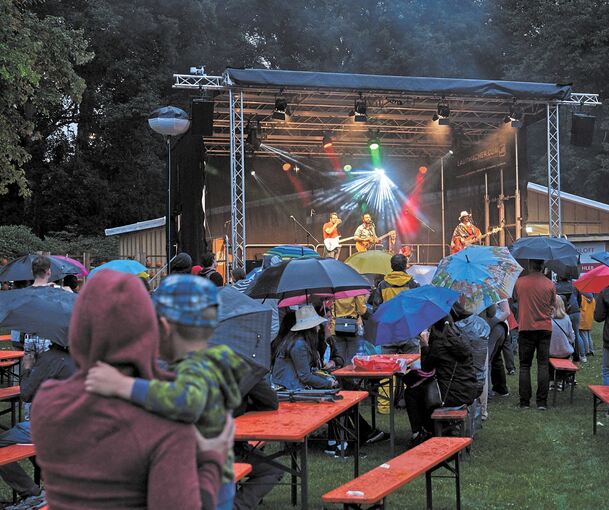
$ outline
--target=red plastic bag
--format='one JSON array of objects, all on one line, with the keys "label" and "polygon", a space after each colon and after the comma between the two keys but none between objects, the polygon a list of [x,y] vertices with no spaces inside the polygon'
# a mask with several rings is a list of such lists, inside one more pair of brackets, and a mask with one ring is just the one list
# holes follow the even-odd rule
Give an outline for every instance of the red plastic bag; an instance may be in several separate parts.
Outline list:
[{"label": "red plastic bag", "polygon": [[408,365],[407,359],[397,358],[391,355],[373,355],[371,356],[354,356],[352,362],[356,369],[371,371],[376,371],[400,373],[406,373]]}]

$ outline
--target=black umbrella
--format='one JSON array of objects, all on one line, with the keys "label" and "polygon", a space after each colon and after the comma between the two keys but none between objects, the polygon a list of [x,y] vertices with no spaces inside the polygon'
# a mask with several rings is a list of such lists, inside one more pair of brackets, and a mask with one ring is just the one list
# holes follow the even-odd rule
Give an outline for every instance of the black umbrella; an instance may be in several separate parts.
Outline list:
[{"label": "black umbrella", "polygon": [[545,263],[545,267],[556,273],[557,277],[572,279],[576,279],[580,277],[581,267],[579,257],[571,257],[557,260],[551,260]]},{"label": "black umbrella", "polygon": [[[12,261],[8,264],[0,269],[0,282],[7,281],[13,281],[34,280],[32,269],[32,262],[37,255],[30,254],[23,256]],[[78,275],[81,270],[77,267],[64,260],[48,257],[51,262],[51,276],[50,281],[55,281],[60,279],[69,274]]]},{"label": "black umbrella", "polygon": [[509,249],[512,255],[516,259],[534,259],[547,261],[556,260],[565,260],[569,261],[579,257],[579,253],[573,244],[566,239],[553,237],[541,236],[535,236],[533,237],[527,237],[518,239]]},{"label": "black umbrella", "polygon": [[61,289],[44,286],[45,287],[34,287],[0,292],[0,327],[17,330],[44,338],[64,347],[68,345],[68,332],[72,311],[77,295]]},{"label": "black umbrella", "polygon": [[269,370],[271,362],[271,331],[272,311],[270,307],[260,303],[240,292],[230,287],[223,287],[219,293],[219,322],[213,336],[208,342],[212,345],[227,345],[249,362]]},{"label": "black umbrella", "polygon": [[273,298],[279,299],[306,294],[325,293],[335,293],[341,291],[363,289],[369,289],[371,285],[368,280],[361,275],[354,269],[344,263],[334,259],[306,258],[301,258],[287,261],[264,270],[246,292],[251,297],[256,299]]}]

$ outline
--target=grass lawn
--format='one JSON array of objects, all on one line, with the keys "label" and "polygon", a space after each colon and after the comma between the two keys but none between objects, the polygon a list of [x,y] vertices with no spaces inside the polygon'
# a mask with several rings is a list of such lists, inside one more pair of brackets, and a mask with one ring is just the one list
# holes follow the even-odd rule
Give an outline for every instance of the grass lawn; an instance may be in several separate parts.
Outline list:
[{"label": "grass lawn", "polygon": [[[471,458],[461,463],[462,487],[462,505],[464,509],[598,509],[607,507],[607,490],[609,479],[609,421],[602,412],[597,436],[592,436],[592,397],[587,388],[587,384],[600,384],[600,356],[602,349],[600,325],[595,325],[594,340],[597,356],[591,357],[578,374],[573,406],[568,403],[568,392],[559,394],[557,407],[541,412],[533,408],[523,411],[518,409],[518,376],[508,376],[511,396],[492,400],[489,405],[489,417],[473,446]],[[353,459],[333,459],[324,455],[319,446],[310,447],[309,465],[310,473],[309,508],[321,508],[321,494],[353,478]],[[388,509],[419,509],[425,507],[424,476],[388,498]],[[449,479],[436,479],[434,483],[434,509],[454,509],[454,482]],[[365,472],[389,459],[389,442],[363,448],[366,457],[360,462],[360,473]],[[274,489],[264,501],[262,509],[284,509],[291,508],[289,486],[281,486]],[[396,417],[397,453],[404,451],[410,432],[406,411],[398,411]],[[10,500],[10,492],[5,484],[0,484],[0,499]],[[380,417],[380,423],[384,430],[389,430],[388,417]],[[362,406],[365,416],[369,418],[369,405]]]},{"label": "grass lawn", "polygon": [[[511,394],[508,398],[493,399],[489,404],[489,416],[473,445],[471,458],[461,464],[462,505],[464,509],[598,509],[607,507],[607,489],[609,482],[609,419],[602,413],[599,420],[605,426],[599,426],[597,436],[592,436],[592,399],[587,384],[600,384],[601,329],[597,323],[594,333],[596,353],[578,373],[573,406],[568,403],[568,392],[558,394],[558,406],[544,412],[536,410],[534,406],[529,410],[518,410],[518,376],[507,376]],[[322,508],[321,494],[353,478],[353,460],[330,459],[317,448],[312,448],[309,455],[310,483],[309,499],[311,508]],[[387,498],[387,507],[393,509],[425,509],[425,493],[424,476]],[[434,509],[454,509],[454,482],[449,479],[434,480]],[[389,444],[386,442],[363,448],[367,457],[360,462],[360,473],[365,472],[389,459]],[[266,498],[261,509],[285,509],[290,507],[289,487],[283,486],[274,489]],[[397,452],[403,452],[410,432],[406,411],[398,411],[396,416]],[[385,430],[389,430],[388,419],[381,417],[381,423]],[[369,405],[363,404],[365,416],[369,417]]]}]

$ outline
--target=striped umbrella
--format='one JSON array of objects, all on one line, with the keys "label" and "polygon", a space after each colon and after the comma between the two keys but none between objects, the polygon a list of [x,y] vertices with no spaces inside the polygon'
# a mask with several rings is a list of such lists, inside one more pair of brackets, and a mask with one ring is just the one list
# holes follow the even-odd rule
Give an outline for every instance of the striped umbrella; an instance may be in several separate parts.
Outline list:
[{"label": "striped umbrella", "polygon": [[316,251],[308,247],[299,245],[279,245],[268,250],[264,255],[274,255],[279,257],[283,260],[288,260],[300,258],[305,257],[315,257],[319,258],[320,256]]}]

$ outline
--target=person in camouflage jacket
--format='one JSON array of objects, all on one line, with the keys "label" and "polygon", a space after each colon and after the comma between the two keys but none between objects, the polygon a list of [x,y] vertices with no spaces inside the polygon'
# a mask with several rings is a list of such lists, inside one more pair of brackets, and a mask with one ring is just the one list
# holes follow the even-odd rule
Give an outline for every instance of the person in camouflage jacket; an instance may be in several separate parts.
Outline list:
[{"label": "person in camouflage jacket", "polygon": [[[212,335],[217,324],[218,288],[207,280],[193,275],[172,275],[164,280],[152,297],[159,317],[162,337],[162,354],[164,359],[173,360],[169,368],[175,375],[174,381],[148,380],[125,376],[109,365],[99,364],[90,370],[86,383],[87,390],[107,396],[117,396],[131,401],[152,412],[173,420],[196,424],[201,435],[206,438],[218,436],[222,432],[228,414],[241,404],[240,382],[249,370],[248,364],[228,347],[223,345],[207,348],[207,341]],[[230,448],[223,471],[222,486],[216,508],[231,508],[234,495],[233,468],[234,456]]]}]

